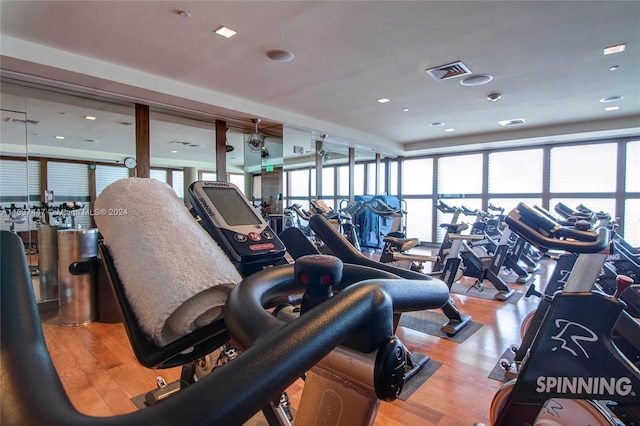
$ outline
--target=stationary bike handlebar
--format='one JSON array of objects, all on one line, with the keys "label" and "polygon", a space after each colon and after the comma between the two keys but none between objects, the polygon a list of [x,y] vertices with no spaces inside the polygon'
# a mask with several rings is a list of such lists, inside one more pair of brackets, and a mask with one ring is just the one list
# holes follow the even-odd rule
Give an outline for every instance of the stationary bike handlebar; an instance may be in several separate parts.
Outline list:
[{"label": "stationary bike handlebar", "polygon": [[[378,347],[380,337],[389,337],[387,328],[392,318],[390,313],[440,308],[449,300],[448,288],[442,282],[424,277],[424,280],[411,280],[401,279],[388,272],[360,265],[343,264],[342,281],[333,288],[342,290],[329,300],[333,302],[323,309],[324,313],[312,316],[302,315],[296,322],[310,318],[317,318],[314,327],[333,329],[332,335],[308,341],[306,350],[314,350],[325,346],[336,347],[351,332],[358,330],[359,337],[353,340],[350,346],[362,352],[371,352]],[[224,318],[229,332],[242,348],[251,347],[265,336],[288,324],[274,316],[266,310],[286,300],[288,295],[304,292],[305,287],[294,278],[294,265],[282,265],[260,271],[246,278],[231,292],[224,309]],[[385,300],[391,301],[392,311],[386,311]],[[331,321],[317,321],[318,315]],[[326,302],[316,308],[322,308]]]},{"label": "stationary bike handlebar", "polygon": [[548,249],[569,251],[576,253],[597,253],[606,249],[610,241],[610,232],[605,228],[598,228],[595,232],[589,231],[582,231],[562,226],[547,216],[521,202],[506,216],[505,221],[512,230],[534,245]]},{"label": "stationary bike handlebar", "polygon": [[[38,315],[22,243],[18,236],[2,230],[0,236],[2,262],[0,285],[0,340],[1,350],[0,377],[3,393],[0,402],[0,423],[5,424],[32,424],[92,426],[139,425],[182,425],[241,424],[276,398],[282,391],[333,349],[358,327],[366,328],[373,319],[388,316],[396,309],[408,310],[444,303],[448,297],[448,289],[435,282],[425,294],[424,284],[420,287],[423,297],[410,289],[403,295],[386,283],[358,285],[314,308],[299,319],[285,325],[271,322],[257,331],[250,327],[248,338],[252,344],[240,357],[159,404],[127,414],[111,417],[92,417],[78,412],[67,396],[47,350]],[[274,268],[253,279],[257,288],[249,285],[248,296],[271,301],[277,299],[280,291],[289,290],[291,270]],[[245,301],[244,292],[239,290],[226,311],[231,327],[243,340],[241,319],[246,313],[246,307],[237,303]],[[263,308],[254,303],[252,312]],[[418,303],[413,297],[423,298]],[[264,331],[265,335],[254,334]]]},{"label": "stationary bike handlebar", "polygon": [[440,200],[438,200],[438,203],[434,205],[437,209],[443,213],[454,213],[459,212],[462,210],[461,209],[457,207],[453,207],[446,204]]}]

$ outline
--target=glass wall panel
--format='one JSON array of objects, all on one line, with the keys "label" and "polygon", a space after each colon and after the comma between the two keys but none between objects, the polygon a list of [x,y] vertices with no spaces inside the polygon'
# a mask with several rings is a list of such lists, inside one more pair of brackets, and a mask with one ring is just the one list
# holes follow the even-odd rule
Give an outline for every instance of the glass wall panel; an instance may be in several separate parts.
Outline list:
[{"label": "glass wall panel", "polygon": [[55,204],[59,205],[63,203],[77,203],[85,207],[68,212],[63,213],[60,222],[82,227],[83,228],[91,228],[91,219],[89,212],[91,208],[89,190],[89,178],[88,165],[80,163],[56,162],[49,161],[47,166],[48,176],[48,186],[46,189],[53,192],[55,197]]},{"label": "glass wall panel", "polygon": [[[1,220],[0,225],[0,229],[5,230],[12,230],[16,232],[27,232],[31,229],[35,230],[35,226],[31,220],[30,207],[33,204],[39,204],[39,163],[32,161],[1,159],[0,164],[0,213]],[[29,201],[27,194],[32,194]]]},{"label": "glass wall panel", "polygon": [[171,112],[152,110],[149,115],[150,119],[149,127],[151,167],[156,166],[176,167],[187,166],[213,170],[216,164],[215,145],[216,136],[215,129],[215,123],[188,117],[184,117]]},{"label": "glass wall panel", "polygon": [[483,163],[482,154],[473,154],[469,155],[447,156],[438,159],[438,194],[482,194],[482,189]]},{"label": "glass wall panel", "polygon": [[490,194],[519,193],[542,193],[543,169],[543,149],[534,149],[532,150],[523,150],[499,152],[489,153],[488,188]]},{"label": "glass wall panel", "polygon": [[551,149],[550,164],[550,193],[579,193],[612,192],[616,191],[617,149],[617,144],[613,143],[555,147]]},{"label": "glass wall panel", "polygon": [[421,159],[408,159],[403,162],[403,172],[402,181],[403,195],[428,195],[432,194],[433,182],[433,158],[423,158]]}]

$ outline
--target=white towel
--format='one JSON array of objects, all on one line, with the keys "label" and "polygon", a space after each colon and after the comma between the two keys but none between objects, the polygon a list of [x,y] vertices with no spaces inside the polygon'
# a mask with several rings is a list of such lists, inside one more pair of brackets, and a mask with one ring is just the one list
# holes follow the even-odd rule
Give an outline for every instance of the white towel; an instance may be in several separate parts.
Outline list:
[{"label": "white towel", "polygon": [[217,244],[195,220],[170,186],[154,179],[130,178],[119,180],[106,187],[96,200],[94,208],[96,223],[112,256],[126,295],[143,331],[158,345],[162,346],[218,318],[231,288],[241,280],[241,276]]}]

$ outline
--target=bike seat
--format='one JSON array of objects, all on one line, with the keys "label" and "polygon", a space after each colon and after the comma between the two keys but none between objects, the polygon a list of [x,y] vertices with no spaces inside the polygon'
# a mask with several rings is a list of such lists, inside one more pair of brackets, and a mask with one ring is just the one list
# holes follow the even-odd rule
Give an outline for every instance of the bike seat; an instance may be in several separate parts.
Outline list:
[{"label": "bike seat", "polygon": [[415,238],[398,238],[389,236],[385,236],[383,241],[391,244],[398,250],[402,252],[410,249],[416,246],[420,243],[419,239]]},{"label": "bike seat", "polygon": [[455,224],[449,224],[443,223],[445,224],[440,224],[440,227],[445,228],[450,232],[454,233],[458,233],[468,228],[469,225],[465,223]]}]

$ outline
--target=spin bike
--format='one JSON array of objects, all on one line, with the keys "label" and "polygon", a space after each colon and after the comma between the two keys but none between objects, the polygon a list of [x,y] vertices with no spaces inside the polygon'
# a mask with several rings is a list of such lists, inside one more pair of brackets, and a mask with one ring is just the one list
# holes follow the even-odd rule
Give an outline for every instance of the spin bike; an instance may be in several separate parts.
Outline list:
[{"label": "spin bike", "polygon": [[625,303],[592,288],[609,251],[609,231],[602,227],[595,232],[579,231],[571,233],[571,238],[565,239],[566,234],[558,231],[563,228],[521,203],[505,218],[510,227],[529,242],[544,249],[564,250],[580,254],[562,291],[556,294],[550,303],[526,356],[521,365],[517,379],[506,384],[498,391],[491,404],[490,418],[494,425],[617,425],[621,422],[627,426],[640,424],[640,369],[629,360],[640,354],[640,325],[625,309]]}]

